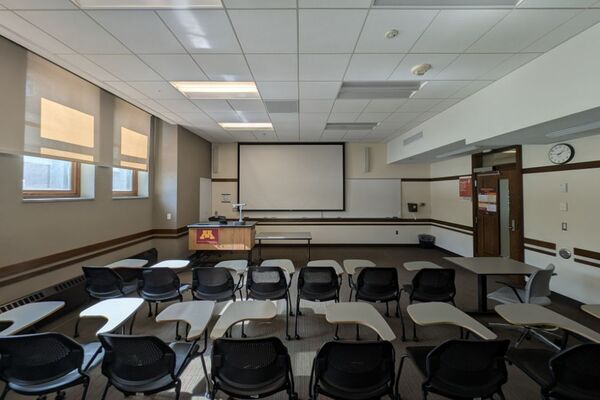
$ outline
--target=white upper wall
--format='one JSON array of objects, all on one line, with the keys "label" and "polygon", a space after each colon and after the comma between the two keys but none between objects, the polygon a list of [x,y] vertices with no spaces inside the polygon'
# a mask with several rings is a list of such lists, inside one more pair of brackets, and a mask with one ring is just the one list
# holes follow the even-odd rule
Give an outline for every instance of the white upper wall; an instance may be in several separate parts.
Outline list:
[{"label": "white upper wall", "polygon": [[[600,80],[597,75],[600,68],[600,53],[597,48],[600,41],[600,24],[594,26],[533,61],[401,136],[388,142],[388,162],[394,162],[465,139],[467,144],[477,142],[514,131],[600,106]],[[423,130],[424,138],[404,147],[403,139]]]}]

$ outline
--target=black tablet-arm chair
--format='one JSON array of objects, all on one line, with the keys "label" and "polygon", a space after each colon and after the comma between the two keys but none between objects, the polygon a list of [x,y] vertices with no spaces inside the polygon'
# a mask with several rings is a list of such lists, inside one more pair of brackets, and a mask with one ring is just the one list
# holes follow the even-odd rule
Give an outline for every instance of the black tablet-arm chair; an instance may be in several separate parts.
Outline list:
[{"label": "black tablet-arm chair", "polygon": [[274,337],[246,339],[218,339],[214,341],[211,359],[211,379],[212,383],[209,398],[216,399],[217,392],[221,391],[234,398],[263,398],[285,390],[288,395],[289,400],[297,400],[298,396],[295,391],[293,374],[291,366],[291,361],[287,349],[279,339]]},{"label": "black tablet-arm chair", "polygon": [[[395,268],[383,267],[368,267],[360,270],[356,279],[355,294],[355,301],[359,300],[376,303],[385,303],[386,307],[385,317],[389,317],[389,302],[392,301],[396,302],[396,310],[395,315],[401,319],[402,331],[402,340],[405,341],[405,333],[404,320],[400,308],[400,301],[401,291],[398,280],[398,273]],[[357,341],[359,338],[359,327],[357,324]]]},{"label": "black tablet-arm chair", "polygon": [[142,273],[139,281],[138,290],[138,295],[148,303],[149,311],[148,317],[152,316],[152,304],[155,304],[154,314],[158,316],[158,303],[176,300],[183,301],[183,293],[191,287],[186,284],[181,284],[180,280],[176,272],[169,268],[147,268]]},{"label": "black tablet-arm chair", "polygon": [[[409,296],[409,303],[418,302],[448,302],[455,305],[454,299],[456,294],[455,277],[455,269],[434,269],[425,268],[417,272],[413,279],[411,284],[403,286],[403,290],[407,292]],[[413,323],[413,340],[418,340],[417,333],[416,324]]]},{"label": "black tablet-arm chair", "polygon": [[586,343],[558,352],[546,349],[523,349],[513,348],[509,350],[506,357],[509,362],[519,368],[540,386],[543,400],[595,400],[600,399],[600,369],[597,362],[600,358],[600,344]]},{"label": "black tablet-arm chair", "polygon": [[422,385],[423,399],[427,399],[429,393],[433,393],[453,399],[472,399],[476,398],[493,399],[494,394],[504,400],[502,386],[508,381],[508,374],[504,358],[511,341],[507,340],[473,341],[463,340],[449,340],[435,347],[426,346],[410,347],[406,349],[408,355],[402,356],[396,386],[398,384],[405,359],[410,358],[424,378]]},{"label": "black tablet-arm chair", "polygon": [[[289,288],[284,271],[280,267],[251,266],[248,271],[246,286],[246,295],[247,299],[264,300],[284,300],[286,305],[286,339],[290,341],[289,328],[289,310],[290,306],[288,292]],[[245,325],[242,324],[242,331]],[[244,332],[241,337],[245,337]]]},{"label": "black tablet-arm chair", "polygon": [[192,295],[195,300],[206,300],[219,302],[230,301],[236,301],[235,293],[240,290],[241,286],[235,284],[234,280],[230,272],[224,268],[202,267],[197,267],[192,270]]},{"label": "black tablet-arm chair", "polygon": [[393,345],[385,340],[378,342],[328,342],[323,345],[314,359],[309,386],[309,395],[311,400],[316,400],[320,394],[335,400],[364,400],[379,399],[385,396],[395,399],[399,399],[395,390],[395,353]]},{"label": "black tablet-arm chair", "polygon": [[175,388],[175,400],[179,399],[181,388],[180,376],[199,347],[194,343],[176,342],[168,345],[158,338],[153,336],[140,336],[101,334],[99,338],[105,351],[105,355],[102,365],[102,372],[108,379],[101,398],[102,400],[106,398],[109,388],[114,387],[127,396],[143,393],[145,395],[149,395]]},{"label": "black tablet-arm chair", "polygon": [[86,371],[94,367],[102,358],[98,342],[83,346],[62,334],[54,333],[41,333],[24,335],[0,337],[0,378],[5,384],[0,400],[4,400],[10,390],[22,395],[39,397],[56,392],[56,399],[65,399],[64,389],[83,384],[82,400],[86,398],[90,379]]},{"label": "black tablet-arm chair", "polygon": [[[300,339],[298,332],[298,316],[300,314],[300,301],[303,300],[312,302],[339,301],[339,293],[340,287],[338,277],[333,267],[307,267],[301,269],[298,276],[297,287],[295,326],[295,338]],[[339,325],[336,329],[335,337],[337,338]]]}]

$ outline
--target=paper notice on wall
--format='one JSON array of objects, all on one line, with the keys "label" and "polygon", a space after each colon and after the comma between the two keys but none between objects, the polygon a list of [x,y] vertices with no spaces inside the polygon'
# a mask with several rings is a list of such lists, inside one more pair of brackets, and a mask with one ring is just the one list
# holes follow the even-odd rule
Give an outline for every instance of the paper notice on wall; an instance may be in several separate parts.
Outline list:
[{"label": "paper notice on wall", "polygon": [[497,212],[497,204],[487,203],[487,211],[490,212]]},{"label": "paper notice on wall", "polygon": [[496,189],[490,188],[481,188],[478,193],[478,209],[483,212],[492,213],[497,213],[497,194]]},{"label": "paper notice on wall", "polygon": [[462,198],[467,199],[471,199],[472,195],[472,179],[469,175],[464,177],[460,177],[459,180],[459,196]]}]

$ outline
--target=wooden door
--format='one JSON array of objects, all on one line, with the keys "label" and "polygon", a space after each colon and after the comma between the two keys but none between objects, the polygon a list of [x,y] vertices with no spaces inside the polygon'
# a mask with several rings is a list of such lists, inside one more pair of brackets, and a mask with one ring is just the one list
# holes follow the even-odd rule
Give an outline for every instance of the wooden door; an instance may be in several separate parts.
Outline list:
[{"label": "wooden door", "polygon": [[524,257],[523,239],[524,235],[523,226],[523,217],[522,174],[516,169],[505,169],[500,172],[499,179],[508,179],[509,193],[509,202],[510,206],[508,214],[509,218],[508,226],[504,229],[508,229],[510,238],[510,258],[517,260],[523,261]]},{"label": "wooden door", "polygon": [[477,178],[476,196],[475,201],[477,209],[476,213],[477,233],[477,256],[488,257],[495,257],[500,256],[500,221],[498,207],[499,175],[495,174],[493,175],[478,175]]}]

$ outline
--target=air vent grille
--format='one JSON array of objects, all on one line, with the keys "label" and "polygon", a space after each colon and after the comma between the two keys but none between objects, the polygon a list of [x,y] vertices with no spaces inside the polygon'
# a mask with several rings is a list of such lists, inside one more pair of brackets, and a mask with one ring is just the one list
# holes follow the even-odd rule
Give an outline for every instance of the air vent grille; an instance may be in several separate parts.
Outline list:
[{"label": "air vent grille", "polygon": [[515,6],[520,0],[375,0],[373,6],[411,7],[482,7],[505,6]]},{"label": "air vent grille", "polygon": [[31,294],[18,299],[4,305],[0,306],[0,313],[5,312],[23,305],[35,302],[40,301],[57,293],[63,292],[68,289],[85,281],[85,279],[83,275],[76,277],[71,279],[60,283],[54,286],[35,292]]},{"label": "air vent grille", "polygon": [[344,82],[342,85],[338,94],[338,98],[343,99],[403,99],[410,98],[414,92],[418,91],[423,83],[419,81],[384,81],[380,82]]},{"label": "air vent grille", "polygon": [[294,100],[280,100],[276,101],[266,101],[264,102],[267,112],[272,114],[281,113],[297,113],[299,108],[298,101]]},{"label": "air vent grille", "polygon": [[353,130],[371,130],[376,127],[379,123],[327,123],[325,130],[340,130],[344,131]]},{"label": "air vent grille", "polygon": [[423,138],[423,132],[421,131],[403,140],[403,143],[405,146],[410,144]]}]

